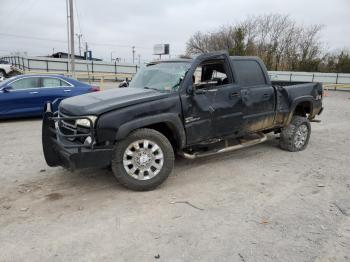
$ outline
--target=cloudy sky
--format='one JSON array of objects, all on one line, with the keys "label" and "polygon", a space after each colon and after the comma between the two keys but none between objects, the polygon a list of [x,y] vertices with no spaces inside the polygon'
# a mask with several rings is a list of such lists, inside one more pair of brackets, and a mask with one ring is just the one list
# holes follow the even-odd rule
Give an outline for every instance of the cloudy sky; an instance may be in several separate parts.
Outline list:
[{"label": "cloudy sky", "polygon": [[[184,53],[185,49],[185,44],[191,35],[197,31],[213,31],[221,25],[228,25],[242,20],[251,15],[275,13],[287,14],[298,23],[303,25],[322,24],[326,27],[322,31],[321,40],[325,42],[325,49],[334,50],[350,46],[350,0],[247,0],[241,1],[223,0],[83,0],[74,0],[76,9],[75,20],[75,32],[83,34],[83,42],[87,41],[95,57],[99,57],[109,60],[111,55],[131,61],[132,54],[131,47],[135,45],[136,55],[141,55],[141,61],[152,59],[152,48],[155,43],[169,43],[172,56]],[[52,53],[53,48],[57,51],[67,51],[66,0],[1,0],[0,13],[0,56],[14,52],[26,52],[30,55],[46,55]]]}]

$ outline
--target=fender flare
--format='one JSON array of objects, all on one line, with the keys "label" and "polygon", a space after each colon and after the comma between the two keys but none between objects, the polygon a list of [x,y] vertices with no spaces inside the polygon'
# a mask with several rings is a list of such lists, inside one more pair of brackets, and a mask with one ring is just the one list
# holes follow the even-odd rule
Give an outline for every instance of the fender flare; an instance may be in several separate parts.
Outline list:
[{"label": "fender flare", "polygon": [[296,107],[300,104],[305,102],[309,102],[311,109],[310,107],[310,111],[312,114],[314,105],[313,103],[313,99],[315,99],[311,96],[304,96],[299,98],[298,98],[292,101],[290,108],[291,108],[289,115],[287,119],[287,123],[285,124],[289,124],[291,122],[292,118],[294,115]]},{"label": "fender flare", "polygon": [[124,124],[119,127],[116,136],[116,141],[121,140],[125,138],[133,131],[139,128],[145,127],[154,124],[158,124],[163,123],[167,125],[174,133],[175,137],[178,141],[178,145],[177,145],[180,149],[184,147],[186,142],[186,137],[185,132],[182,121],[178,115],[171,113],[165,113],[157,115],[136,119],[131,121]]}]

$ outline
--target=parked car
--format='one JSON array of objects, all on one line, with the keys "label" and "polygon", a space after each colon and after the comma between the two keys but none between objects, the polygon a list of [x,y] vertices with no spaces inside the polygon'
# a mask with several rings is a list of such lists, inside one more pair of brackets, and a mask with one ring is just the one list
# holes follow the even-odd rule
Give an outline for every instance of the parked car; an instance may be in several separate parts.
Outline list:
[{"label": "parked car", "polygon": [[0,78],[2,78],[9,77],[12,72],[14,71],[14,67],[10,64],[4,62],[7,62],[2,60],[3,62],[4,63],[0,63]]},{"label": "parked car", "polygon": [[75,96],[92,92],[99,91],[99,88],[84,83],[61,75],[20,75],[8,79],[0,83],[0,119],[20,117],[24,117],[41,116],[43,113],[44,105],[48,102],[52,102],[56,110],[60,101],[65,98]]},{"label": "parked car", "polygon": [[49,166],[63,166],[68,168],[99,167],[112,166],[113,173],[122,185],[134,190],[151,190],[161,184],[172,171],[174,163],[174,152],[191,159],[229,151],[263,142],[267,139],[266,134],[272,132],[280,134],[280,148],[293,152],[305,149],[308,144],[311,132],[310,121],[315,121],[315,117],[322,112],[323,87],[321,83],[310,83],[296,84],[271,82],[264,63],[257,57],[231,57],[222,52],[202,54],[193,60],[187,59],[157,61],[149,64],[135,75],[128,88],[123,88],[66,99],[60,104],[58,117],[54,117],[51,104],[47,105],[43,123],[43,148],[46,161]]}]

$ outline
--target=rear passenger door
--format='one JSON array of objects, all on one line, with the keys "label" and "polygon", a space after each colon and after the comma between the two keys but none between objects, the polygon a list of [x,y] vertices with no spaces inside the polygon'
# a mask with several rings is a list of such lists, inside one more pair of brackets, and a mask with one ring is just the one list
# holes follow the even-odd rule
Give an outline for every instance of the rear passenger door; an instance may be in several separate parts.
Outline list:
[{"label": "rear passenger door", "polygon": [[234,69],[238,77],[241,88],[243,119],[243,128],[248,131],[253,132],[265,129],[270,127],[273,125],[275,113],[275,94],[274,89],[267,78],[263,69],[263,65],[258,62],[254,59],[245,58],[239,59],[235,58],[233,62]]}]

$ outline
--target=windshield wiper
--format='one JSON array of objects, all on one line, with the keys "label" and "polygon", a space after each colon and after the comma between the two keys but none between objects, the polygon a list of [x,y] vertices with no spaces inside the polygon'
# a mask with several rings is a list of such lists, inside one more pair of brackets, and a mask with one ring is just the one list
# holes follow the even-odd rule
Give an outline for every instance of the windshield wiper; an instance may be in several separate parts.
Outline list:
[{"label": "windshield wiper", "polygon": [[145,86],[144,89],[154,90],[160,92],[169,92],[167,90],[159,89]]},{"label": "windshield wiper", "polygon": [[144,89],[149,89],[153,90],[160,91],[159,89],[149,87],[145,86]]}]

